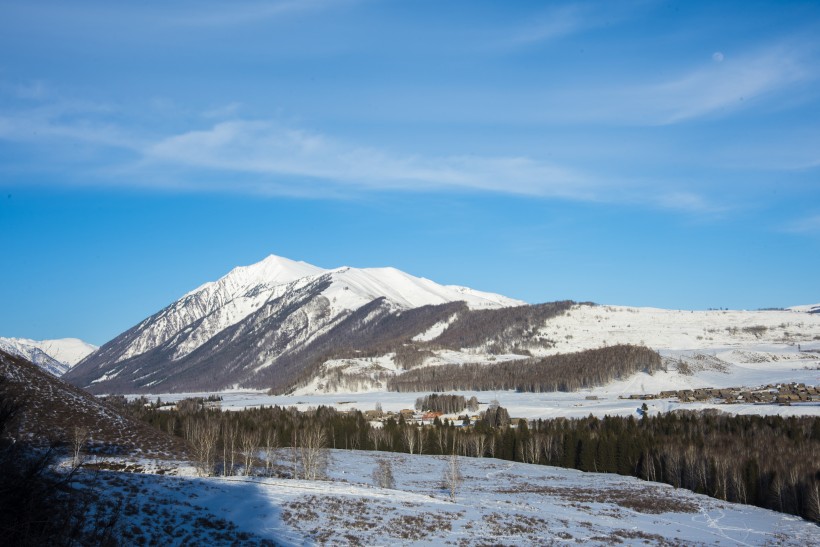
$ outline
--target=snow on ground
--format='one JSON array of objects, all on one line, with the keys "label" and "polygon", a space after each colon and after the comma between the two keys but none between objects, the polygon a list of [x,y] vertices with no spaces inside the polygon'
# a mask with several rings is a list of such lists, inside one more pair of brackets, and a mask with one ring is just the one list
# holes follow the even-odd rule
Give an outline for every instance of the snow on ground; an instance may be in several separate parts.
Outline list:
[{"label": "snow on ground", "polygon": [[[309,481],[280,478],[162,476],[99,471],[109,501],[123,501],[122,526],[133,543],[154,538],[163,545],[206,544],[259,544],[264,538],[283,545],[518,545],[580,543],[595,545],[627,544],[746,545],[811,545],[817,540],[817,526],[799,518],[749,506],[731,504],[665,485],[614,475],[598,474],[497,460],[459,458],[463,480],[453,501],[441,482],[448,459],[435,456],[332,450],[327,481]],[[395,478],[394,489],[378,488],[372,476],[378,460],[389,461]],[[278,472],[289,474],[289,451],[279,451]]]},{"label": "snow on ground", "polygon": [[539,354],[567,353],[617,344],[643,345],[660,350],[686,350],[735,347],[762,343],[788,345],[820,341],[820,314],[811,314],[793,310],[749,311],[725,310],[691,311],[613,306],[598,306],[576,305],[566,314],[550,319],[539,333],[555,342],[555,347],[539,351]]},{"label": "snow on ground", "polygon": [[[480,400],[479,411],[484,411],[492,400],[497,400],[514,417],[533,419],[544,419],[561,417],[572,418],[586,417],[591,414],[598,417],[638,415],[637,410],[644,401],[621,399],[619,393],[603,390],[586,390],[573,393],[519,393],[512,391],[483,392],[456,391],[447,393],[463,395],[468,398],[475,395]],[[239,410],[253,407],[278,405],[284,407],[295,407],[302,411],[321,406],[335,407],[339,410],[374,410],[378,404],[386,411],[398,412],[403,409],[413,409],[417,398],[429,395],[429,392],[392,392],[342,393],[314,395],[272,396],[263,392],[247,391],[220,392],[223,410]],[[655,399],[647,402],[651,413],[672,411],[680,409],[697,410],[712,408],[732,414],[780,415],[785,416],[807,415],[820,416],[820,403],[795,403],[790,406],[751,404],[681,403],[674,399]],[[211,393],[179,393],[175,394],[147,395],[149,400],[154,401],[158,397],[164,401],[172,402],[191,397],[207,397]],[[139,397],[132,394],[129,398]]]},{"label": "snow on ground", "polygon": [[[781,372],[806,368],[820,368],[820,315],[790,310],[764,311],[688,311],[610,306],[576,305],[563,315],[548,320],[539,333],[553,342],[553,346],[529,348],[537,357],[599,348],[614,344],[630,344],[646,346],[661,352],[670,364],[682,359],[699,373],[694,377],[684,378],[668,377],[666,383],[648,382],[646,389],[636,385],[629,387],[634,393],[698,387],[731,387],[739,384],[753,386],[774,382],[805,381],[802,374],[779,376]],[[402,373],[392,364],[392,353],[356,364],[353,359],[342,360],[347,366],[332,362],[327,363],[310,384],[295,391],[300,395],[330,392],[365,392],[383,390],[385,378]],[[524,355],[493,355],[480,348],[463,348],[459,351],[433,349],[433,355],[424,358],[424,367],[468,363],[489,363],[528,358]],[[416,337],[415,341],[429,341],[442,333],[456,316],[437,323]],[[703,355],[724,367],[704,368],[698,361]],[[819,383],[814,376],[808,375],[812,383]]]},{"label": "snow on ground", "polygon": [[[706,388],[753,387],[792,382],[820,386],[820,354],[813,351],[820,348],[820,343],[814,342],[802,345],[803,352],[788,344],[748,344],[741,347],[716,348],[704,350],[675,350],[661,351],[668,369],[651,374],[639,373],[603,386],[571,393],[453,392],[468,397],[475,395],[484,405],[496,398],[515,417],[537,418],[627,415],[635,412],[640,403],[620,398],[635,394],[656,394],[668,390]],[[381,391],[370,385],[369,389],[356,392],[323,393],[318,380],[293,395],[271,396],[261,391],[222,391],[224,409],[238,409],[262,405],[295,406],[301,410],[322,405],[335,407],[341,410],[370,410],[380,403],[385,411],[396,411],[414,407],[415,399],[430,392],[397,393]],[[791,406],[742,404],[680,403],[673,399],[649,401],[650,411],[661,412],[683,409],[716,408],[733,414],[796,415],[820,415],[820,403],[795,404]],[[390,371],[396,369],[391,355],[370,359],[344,359],[327,362],[326,366],[351,369],[360,373],[369,370]],[[150,400],[176,401],[191,396],[207,397],[209,393],[150,394]],[[457,352],[442,352],[437,359],[443,362],[464,362],[465,354]],[[678,361],[685,361],[694,374],[682,374],[676,370]],[[495,356],[500,360],[517,356]]]}]

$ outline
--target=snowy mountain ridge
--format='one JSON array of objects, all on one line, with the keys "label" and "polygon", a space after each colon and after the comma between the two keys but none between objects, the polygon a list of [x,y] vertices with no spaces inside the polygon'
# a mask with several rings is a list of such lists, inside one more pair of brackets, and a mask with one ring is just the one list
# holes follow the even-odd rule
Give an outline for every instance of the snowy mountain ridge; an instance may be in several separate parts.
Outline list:
[{"label": "snowy mountain ridge", "polygon": [[820,338],[820,314],[812,312],[815,306],[799,306],[788,309],[749,311],[712,310],[688,311],[572,303],[568,301],[531,305],[496,294],[455,286],[447,286],[391,268],[323,268],[271,255],[255,265],[237,267],[218,280],[204,284],[99,348],[66,375],[66,379],[97,393],[165,393],[185,391],[215,391],[237,388],[270,389],[278,393],[302,393],[385,390],[392,379],[416,368],[466,364],[488,364],[545,357],[624,344],[647,347],[669,356],[669,351],[693,351],[776,346],[773,356],[788,347],[812,349]]},{"label": "snowy mountain ridge", "polygon": [[9,353],[26,359],[36,364],[54,376],[61,376],[85,357],[97,349],[97,346],[88,343],[76,338],[69,338],[39,341],[23,338],[0,338],[0,349]]},{"label": "snowy mountain ridge", "polygon": [[270,255],[259,263],[235,268],[217,281],[206,283],[185,295],[163,311],[139,324],[141,332],[116,360],[121,361],[141,354],[167,342],[182,332],[186,335],[173,354],[175,360],[186,356],[223,330],[238,323],[261,308],[265,303],[280,297],[286,292],[297,291],[319,279],[328,278],[331,284],[321,293],[330,301],[329,314],[335,316],[356,309],[382,296],[395,309],[407,309],[462,300],[472,309],[522,305],[526,303],[499,295],[457,286],[443,286],[424,278],[416,277],[393,268],[358,268],[345,267],[329,270],[274,255]]},{"label": "snowy mountain ridge", "polygon": [[447,286],[391,268],[344,268],[326,269],[272,255],[253,265],[235,268],[218,280],[204,284],[109,342],[67,377],[90,389],[101,390],[107,386],[135,384],[144,388],[167,382],[169,376],[179,376],[179,386],[219,380],[229,386],[244,382],[258,385],[263,379],[255,376],[277,376],[276,372],[265,371],[276,363],[289,369],[293,380],[317,357],[333,350],[340,340],[363,336],[362,330],[405,311],[460,303],[468,310],[490,310],[527,305],[521,301],[460,286]]}]

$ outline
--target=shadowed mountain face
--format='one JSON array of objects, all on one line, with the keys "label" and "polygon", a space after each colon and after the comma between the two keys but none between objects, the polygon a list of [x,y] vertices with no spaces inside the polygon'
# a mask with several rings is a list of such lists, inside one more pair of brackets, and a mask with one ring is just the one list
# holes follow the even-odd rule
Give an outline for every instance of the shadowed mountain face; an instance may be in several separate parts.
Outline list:
[{"label": "shadowed mountain face", "polygon": [[124,416],[115,409],[87,392],[50,375],[31,362],[0,350],[0,395],[5,400],[11,400],[20,405],[21,411],[15,416],[14,437],[36,444],[48,444],[54,441],[71,441],[75,427],[88,431],[90,447],[101,453],[128,453],[136,450],[148,457],[178,457],[185,454],[187,449],[182,442],[142,423]]}]

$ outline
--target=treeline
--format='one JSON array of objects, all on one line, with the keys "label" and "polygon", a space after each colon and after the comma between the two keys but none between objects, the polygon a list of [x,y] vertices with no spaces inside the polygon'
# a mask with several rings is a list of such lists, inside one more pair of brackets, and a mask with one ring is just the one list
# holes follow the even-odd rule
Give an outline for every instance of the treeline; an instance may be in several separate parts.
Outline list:
[{"label": "treeline", "polygon": [[666,483],[731,502],[744,503],[797,515],[820,523],[820,417],[732,416],[716,413],[675,412],[654,416],[540,420],[511,427],[508,411],[494,403],[474,427],[459,427],[445,419],[424,427],[406,423],[402,417],[387,419],[381,428],[373,428],[360,412],[342,413],[324,406],[308,412],[275,407],[226,412],[205,408],[201,402],[185,402],[176,413],[144,407],[145,399],[126,404],[132,412],[154,426],[187,439],[193,446],[203,474],[276,473],[276,447],[291,447],[292,468],[298,476],[320,476],[323,448],[395,451],[416,454],[456,454],[474,457],[489,457],[598,472],[623,474]]},{"label": "treeline", "polygon": [[457,319],[440,335],[432,341],[433,344],[456,350],[463,348],[476,347],[489,344],[497,354],[513,350],[519,346],[536,345],[551,346],[553,342],[538,337],[537,332],[549,319],[567,312],[576,302],[570,301],[559,301],[550,303],[494,309],[472,310],[460,313]]},{"label": "treeline", "polygon": [[728,501],[754,505],[820,521],[820,417],[733,416],[712,412],[679,411],[640,419],[616,417],[537,421],[530,429],[518,431],[515,459],[589,471],[625,474],[661,482]]},{"label": "treeline", "polygon": [[[404,371],[412,370],[423,364],[425,359],[434,355],[433,350],[481,347],[490,353],[499,354],[513,352],[529,356],[531,348],[553,347],[554,342],[538,332],[549,319],[564,314],[575,304],[572,300],[487,310],[470,310],[463,301],[432,305],[396,312],[384,304],[384,298],[380,298],[356,310],[329,331],[299,351],[279,357],[275,367],[264,368],[248,382],[248,386],[261,383],[271,386],[271,393],[278,394],[288,392],[311,383],[326,361],[333,359],[374,357],[394,353],[394,363]],[[430,341],[413,341],[414,337],[436,324],[452,319],[452,323],[437,337]],[[344,378],[343,372],[331,373],[326,383],[335,387],[355,388],[355,383],[370,378]]]},{"label": "treeline", "polygon": [[641,371],[650,373],[662,369],[662,360],[658,353],[645,347],[628,345],[618,345],[609,347],[568,354],[561,354],[538,359],[520,360],[489,364],[474,364],[446,365],[414,369],[387,380],[388,390],[401,392],[424,391],[490,391],[513,390],[521,392],[537,392],[572,391],[602,385]]},{"label": "treeline", "polygon": [[440,394],[434,393],[416,399],[415,406],[416,410],[421,411],[426,411],[439,412],[443,414],[448,414],[457,413],[467,409],[473,412],[477,411],[479,404],[477,398],[473,395],[468,401],[464,396],[460,395]]}]

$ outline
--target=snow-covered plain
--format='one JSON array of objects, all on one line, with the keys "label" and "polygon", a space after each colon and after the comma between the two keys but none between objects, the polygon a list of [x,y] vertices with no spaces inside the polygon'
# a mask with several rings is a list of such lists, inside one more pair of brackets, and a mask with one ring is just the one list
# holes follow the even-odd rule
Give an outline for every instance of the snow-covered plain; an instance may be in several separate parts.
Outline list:
[{"label": "snow-covered plain", "polygon": [[[434,456],[331,450],[328,480],[309,481],[280,478],[165,476],[101,471],[98,477],[104,483],[106,499],[123,502],[122,525],[131,540],[156,538],[162,545],[209,544],[259,544],[264,538],[283,545],[546,545],[572,543],[596,545],[626,544],[747,545],[816,545],[817,526],[799,518],[749,506],[728,503],[672,487],[621,476],[591,473],[489,459],[459,458],[463,480],[453,501],[441,483],[447,459]],[[380,459],[389,461],[396,480],[394,489],[377,488],[372,473]],[[278,455],[279,473],[289,473],[289,451],[281,450]]]},{"label": "snow-covered plain", "polygon": [[[794,346],[783,344],[752,344],[741,347],[718,348],[699,350],[666,350],[661,352],[668,369],[651,374],[640,373],[604,386],[568,393],[472,392],[466,391],[452,392],[469,397],[475,395],[484,406],[495,398],[514,416],[531,419],[561,417],[575,417],[635,414],[641,403],[627,398],[633,394],[657,394],[662,391],[701,388],[756,387],[770,384],[801,383],[820,386],[820,352],[820,342],[803,344],[801,352]],[[415,400],[429,392],[389,392],[372,390],[348,393],[323,393],[312,385],[294,395],[271,396],[262,391],[221,391],[223,409],[233,410],[264,405],[294,406],[301,410],[322,405],[344,410],[372,410],[379,403],[386,412],[414,407]],[[698,410],[712,408],[734,414],[786,415],[820,415],[820,403],[802,403],[783,406],[772,404],[724,404],[716,402],[681,403],[674,399],[656,399],[647,402],[651,412],[666,412],[678,409]],[[370,360],[331,360],[326,365],[357,368],[360,372],[368,367],[379,367],[390,371],[393,362],[387,357]],[[190,397],[206,397],[211,393],[150,394],[149,399],[160,398],[164,401],[175,401]],[[676,370],[679,360],[688,363],[693,374],[682,374]]]},{"label": "snow-covered plain", "polygon": [[[705,311],[689,311],[613,306],[574,305],[567,313],[549,319],[539,331],[539,336],[551,340],[550,346],[528,345],[531,354],[538,357],[589,350],[616,344],[628,344],[646,346],[659,351],[674,370],[676,360],[683,360],[696,369],[705,368],[698,361],[704,356],[726,363],[720,375],[705,369],[688,378],[661,375],[648,379],[639,376],[621,387],[623,392],[646,393],[664,390],[709,387],[753,386],[793,381],[818,384],[818,375],[789,372],[809,368],[820,368],[820,353],[809,353],[820,350],[820,314],[801,311],[815,307],[807,306],[782,310],[748,311],[713,310]],[[385,378],[402,372],[392,362],[392,353],[374,358],[325,363],[312,382],[294,392],[300,395],[328,392],[362,392],[383,390]],[[454,350],[433,348],[431,356],[425,358],[422,366],[429,367],[451,364],[472,363],[482,364],[529,358],[525,355],[493,355],[483,347]],[[427,342],[444,331],[453,318],[436,324],[413,339]]]}]

